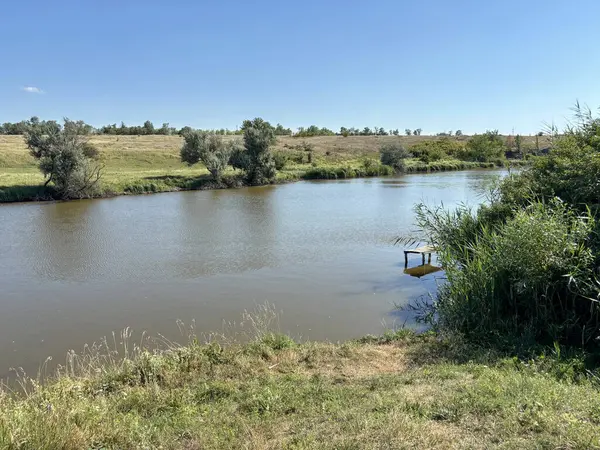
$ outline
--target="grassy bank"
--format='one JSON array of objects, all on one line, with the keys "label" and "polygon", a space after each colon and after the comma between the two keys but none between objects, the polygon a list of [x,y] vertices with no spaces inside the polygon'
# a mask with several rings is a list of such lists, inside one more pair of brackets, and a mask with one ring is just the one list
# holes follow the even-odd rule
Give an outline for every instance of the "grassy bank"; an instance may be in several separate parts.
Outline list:
[{"label": "grassy bank", "polygon": [[207,449],[212,448],[337,448],[580,448],[600,448],[600,394],[592,377],[585,377],[579,363],[561,361],[557,355],[524,362],[474,350],[431,335],[417,336],[405,331],[374,338],[340,344],[314,343],[296,344],[286,336],[264,333],[248,344],[206,345],[192,344],[156,353],[138,350],[121,362],[115,356],[71,358],[61,377],[43,386],[29,386],[27,393],[0,393],[0,449],[163,448]]},{"label": "grassy bank", "polygon": [[502,168],[502,167],[511,168],[523,167],[529,165],[528,161],[520,160],[508,160],[493,162],[479,162],[452,160],[442,160],[428,163],[424,163],[415,159],[413,159],[408,161],[405,171],[409,173],[422,172],[450,171],[457,170],[483,169]]},{"label": "grassy bank", "polygon": [[[180,162],[179,152],[182,142],[181,138],[173,136],[93,136],[90,141],[99,151],[101,161],[104,166],[101,190],[97,193],[97,197],[197,189],[211,189],[241,186],[239,174],[229,168],[221,184],[212,181],[207,170],[199,165],[190,168]],[[320,137],[303,139],[279,138],[273,150],[288,155],[288,161],[283,170],[279,171],[277,182],[287,182],[302,179],[333,179],[388,175],[392,173],[392,169],[378,164],[380,146],[384,143],[400,141],[405,145],[410,145],[426,137],[417,137],[370,136],[366,137]],[[43,179],[33,159],[29,154],[21,136],[0,136],[0,202],[7,202],[52,199],[53,189],[42,186]],[[494,167],[492,163],[475,163],[452,160],[437,161],[427,164],[415,159],[409,159],[405,170],[412,172],[424,172],[440,170],[461,170],[484,167]],[[302,145],[305,141],[313,147],[313,157],[310,164],[305,157],[302,163],[295,162],[303,157]]]}]

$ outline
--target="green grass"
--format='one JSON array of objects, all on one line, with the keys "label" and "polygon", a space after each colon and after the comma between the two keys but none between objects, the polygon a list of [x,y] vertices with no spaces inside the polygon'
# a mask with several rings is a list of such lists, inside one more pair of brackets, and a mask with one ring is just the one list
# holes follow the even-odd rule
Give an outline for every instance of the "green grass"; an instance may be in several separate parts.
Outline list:
[{"label": "green grass", "polygon": [[339,179],[382,176],[386,176],[393,175],[395,172],[393,168],[389,166],[381,165],[378,164],[368,167],[336,166],[329,166],[315,167],[307,170],[300,176],[304,179],[315,180]]},{"label": "green grass", "polygon": [[26,393],[0,393],[0,449],[162,448],[207,449],[251,448],[263,449],[464,448],[501,448],[505,449],[550,448],[581,449],[600,448],[600,391],[591,377],[577,377],[559,367],[576,368],[577,364],[550,358],[522,361],[471,349],[432,335],[419,336],[403,331],[341,344],[315,343],[297,344],[286,336],[264,332],[247,344],[199,345],[195,339],[185,347],[174,346],[162,351],[134,350],[123,360],[112,352],[100,357],[96,350],[85,356],[68,358],[69,363],[60,376],[44,385],[26,383]]},{"label": "green grass", "polygon": [[471,162],[455,160],[441,160],[429,163],[425,163],[417,159],[412,159],[407,162],[405,170],[408,172],[428,172],[443,171],[462,170],[482,168],[493,168],[497,166],[493,163],[489,163]]},{"label": "green grass", "polygon": [[[180,162],[179,151],[182,141],[178,136],[93,136],[89,142],[99,149],[100,158],[104,167],[101,187],[97,196],[150,193],[194,189],[226,188],[241,185],[233,169],[227,172],[224,183],[217,184],[211,181],[207,170],[201,164],[190,168]],[[392,174],[392,170],[377,163],[379,159],[379,146],[385,142],[399,140],[403,137],[323,137],[303,139],[289,138],[280,138],[275,147],[276,152],[289,155],[290,159],[283,170],[278,173],[277,182],[287,182],[303,179],[333,179],[388,175]],[[0,202],[52,199],[53,191],[42,186],[44,180],[37,168],[35,161],[28,153],[21,136],[0,136]],[[460,170],[493,166],[489,164],[471,163],[454,160],[446,160],[425,164],[415,158],[407,161],[407,172],[429,172],[439,170]],[[296,163],[291,160],[303,153],[296,148],[304,141],[314,144],[313,163]],[[373,162],[370,167],[365,167],[365,159]]]},{"label": "green grass", "polygon": [[481,169],[489,169],[499,167],[523,167],[529,165],[529,161],[517,160],[500,160],[493,162],[482,162],[462,161],[454,159],[446,159],[428,163],[425,163],[415,158],[407,160],[405,171],[410,173],[415,172],[425,172],[448,171],[458,170]]}]

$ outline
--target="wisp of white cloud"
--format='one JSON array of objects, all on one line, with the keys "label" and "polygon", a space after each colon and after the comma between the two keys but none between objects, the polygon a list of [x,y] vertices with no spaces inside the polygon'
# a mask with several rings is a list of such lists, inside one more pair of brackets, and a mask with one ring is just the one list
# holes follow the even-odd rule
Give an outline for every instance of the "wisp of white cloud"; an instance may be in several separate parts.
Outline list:
[{"label": "wisp of white cloud", "polygon": [[44,92],[40,88],[32,86],[26,86],[22,88],[22,90],[29,93],[41,94]]}]

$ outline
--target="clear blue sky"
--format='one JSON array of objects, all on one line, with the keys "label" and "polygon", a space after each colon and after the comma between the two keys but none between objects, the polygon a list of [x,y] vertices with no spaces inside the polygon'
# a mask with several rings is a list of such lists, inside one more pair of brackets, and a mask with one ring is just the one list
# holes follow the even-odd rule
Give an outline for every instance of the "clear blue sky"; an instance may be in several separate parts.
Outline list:
[{"label": "clear blue sky", "polygon": [[59,1],[5,1],[0,9],[0,40],[3,44],[0,67],[0,122],[21,120],[36,115],[44,119],[77,118],[97,126],[109,123],[141,124],[146,118],[159,125],[236,128],[244,119],[258,116],[293,128],[315,124],[337,130],[341,126],[381,126],[385,128],[422,128],[426,132],[462,129],[465,133],[494,128],[527,134],[540,130],[544,121],[562,124],[576,98],[594,108],[600,106],[600,25],[600,0],[514,0],[502,1],[466,0],[380,0],[362,1],[322,0],[284,1],[280,0],[98,1],[67,0]]}]

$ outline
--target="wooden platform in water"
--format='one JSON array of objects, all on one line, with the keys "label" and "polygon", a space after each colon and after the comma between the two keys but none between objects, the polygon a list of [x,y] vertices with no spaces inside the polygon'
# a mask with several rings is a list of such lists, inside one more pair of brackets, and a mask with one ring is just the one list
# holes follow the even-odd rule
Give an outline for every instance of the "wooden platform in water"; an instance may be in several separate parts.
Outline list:
[{"label": "wooden platform in water", "polygon": [[404,249],[405,261],[406,266],[408,263],[408,255],[411,254],[422,254],[422,259],[424,265],[425,263],[425,255],[429,254],[429,262],[431,262],[431,254],[435,251],[435,247],[434,247],[430,245],[427,245],[413,249],[405,250]]},{"label": "wooden platform in water", "polygon": [[430,245],[426,245],[426,246],[419,247],[415,249],[404,250],[404,253],[407,254],[411,253],[414,254],[429,254],[434,252],[435,248],[434,247]]}]

